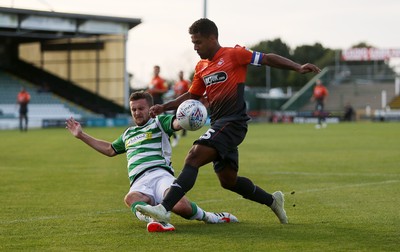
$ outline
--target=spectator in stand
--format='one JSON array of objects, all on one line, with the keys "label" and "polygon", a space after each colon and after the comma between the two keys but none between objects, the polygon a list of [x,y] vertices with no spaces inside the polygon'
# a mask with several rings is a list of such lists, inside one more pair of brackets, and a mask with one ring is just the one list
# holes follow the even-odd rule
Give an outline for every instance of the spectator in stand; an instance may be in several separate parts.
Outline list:
[{"label": "spectator in stand", "polygon": [[[174,98],[176,98],[185,93],[189,90],[190,82],[189,80],[184,79],[184,75],[183,71],[179,71],[178,75],[179,79],[174,85]],[[182,137],[186,136],[186,132],[187,133],[185,129],[182,129]]]},{"label": "spectator in stand", "polygon": [[353,121],[353,120],[355,116],[355,112],[353,108],[350,103],[351,102],[348,102],[345,107],[344,115],[343,120],[346,121]]},{"label": "spectator in stand", "polygon": [[[164,94],[168,92],[168,86],[166,82],[160,75],[160,70],[161,72],[160,66],[156,65],[155,65],[153,69],[153,77],[148,87],[147,91],[151,94],[153,98],[154,104],[163,104],[164,100],[163,98]],[[176,133],[174,132],[173,131],[172,138],[173,136],[172,147],[176,146],[178,142],[178,138]]]},{"label": "spectator in stand", "polygon": [[314,87],[313,94],[311,100],[315,102],[316,102],[315,109],[315,114],[318,118],[318,122],[316,126],[314,126],[318,129],[327,127],[325,115],[324,106],[326,102],[327,98],[329,94],[328,91],[319,78],[316,82],[316,86]]},{"label": "spectator in stand", "polygon": [[24,87],[22,87],[20,92],[18,93],[17,98],[17,102],[19,105],[19,127],[21,132],[23,131],[27,131],[28,127],[28,115],[27,117],[28,109],[28,105],[30,101],[31,97]]},{"label": "spectator in stand", "polygon": [[153,77],[148,87],[148,92],[152,95],[154,100],[154,104],[162,104],[163,102],[163,95],[168,91],[168,87],[165,81],[160,75],[160,66],[156,65],[155,64],[153,71],[154,76]]}]

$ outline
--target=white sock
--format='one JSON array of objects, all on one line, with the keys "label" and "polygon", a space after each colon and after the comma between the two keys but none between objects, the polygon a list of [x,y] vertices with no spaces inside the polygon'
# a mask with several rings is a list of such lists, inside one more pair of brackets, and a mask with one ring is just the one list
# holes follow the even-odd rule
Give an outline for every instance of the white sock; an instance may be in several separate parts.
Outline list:
[{"label": "white sock", "polygon": [[191,201],[191,205],[193,209],[193,212],[195,212],[193,216],[189,218],[191,219],[189,220],[196,220],[203,221],[203,220],[205,217],[205,211],[199,207],[196,203],[192,202]]}]

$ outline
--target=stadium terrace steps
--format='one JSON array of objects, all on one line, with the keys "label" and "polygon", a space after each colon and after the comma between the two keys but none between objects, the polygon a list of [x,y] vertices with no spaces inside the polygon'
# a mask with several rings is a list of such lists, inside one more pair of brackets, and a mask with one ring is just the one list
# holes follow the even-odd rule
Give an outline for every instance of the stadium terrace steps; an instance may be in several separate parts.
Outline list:
[{"label": "stadium terrace steps", "polygon": [[50,92],[44,91],[25,81],[5,72],[0,70],[0,110],[3,116],[10,117],[19,117],[18,106],[16,103],[16,97],[22,86],[31,94],[31,100],[28,109],[28,114],[29,118],[46,119],[64,119],[72,116],[76,118],[96,118],[103,117],[78,106],[68,102]]},{"label": "stadium terrace steps", "polygon": [[400,109],[400,96],[395,97],[394,100],[393,98],[389,104],[389,107],[392,109]]},{"label": "stadium terrace steps", "polygon": [[[71,116],[78,119],[82,118],[82,115],[74,112],[69,109],[62,104],[30,104],[28,108],[28,114],[29,118],[52,119],[65,119],[71,117]],[[14,104],[0,104],[0,109],[4,114],[11,115],[17,117],[19,116],[18,109],[18,105]]]},{"label": "stadium terrace steps", "polygon": [[[395,85],[392,83],[361,84],[353,83],[349,83],[351,84],[328,85],[329,95],[327,102],[325,106],[325,110],[330,111],[342,111],[347,103],[349,103],[356,109],[364,109],[369,106],[373,109],[382,109],[381,96],[382,90],[385,90],[387,94],[387,102],[391,101],[395,96]],[[307,104],[300,110],[305,111],[310,111],[314,110],[315,105],[312,101]]]}]

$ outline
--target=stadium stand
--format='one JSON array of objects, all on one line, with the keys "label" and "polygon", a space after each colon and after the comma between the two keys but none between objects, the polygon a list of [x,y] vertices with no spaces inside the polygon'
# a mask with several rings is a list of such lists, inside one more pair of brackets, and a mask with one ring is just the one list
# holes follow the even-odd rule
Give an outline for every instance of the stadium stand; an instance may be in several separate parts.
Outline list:
[{"label": "stadium stand", "polygon": [[[18,106],[16,103],[16,97],[21,88],[24,87],[31,95],[31,101],[28,107],[29,110],[28,115],[30,121],[29,126],[32,127],[42,127],[42,121],[46,119],[57,119],[64,120],[67,118],[72,116],[78,119],[87,118],[101,118],[103,115],[96,114],[63,99],[50,92],[44,92],[33,85],[10,74],[0,70],[0,109],[2,112],[0,118],[13,119],[14,123],[11,124],[15,126],[15,125],[19,115],[18,112]],[[3,126],[3,128],[8,128],[7,126]],[[11,127],[9,120],[8,125]]]},{"label": "stadium stand", "polygon": [[[382,91],[386,91],[388,101],[394,98],[394,87],[393,83],[374,83],[368,84],[348,83],[344,83],[339,85],[328,85],[329,93],[329,97],[325,106],[326,110],[341,111],[344,107],[347,102],[350,102],[355,109],[365,109],[367,105],[374,109],[382,109],[381,99],[381,95]],[[309,103],[303,107],[302,106],[302,110],[314,110],[314,103]]]},{"label": "stadium stand", "polygon": [[[51,92],[73,103],[79,105],[97,114],[102,114],[106,117],[114,117],[118,115],[118,113],[122,113],[126,112],[124,108],[102,97],[80,87],[69,81],[59,77],[46,71],[44,71],[32,65],[21,60],[19,60],[14,62],[13,66],[8,66],[7,70],[15,76],[20,77],[29,82],[37,85],[42,84],[44,80],[51,88]],[[20,69],[24,69],[24,71],[20,71]],[[41,86],[37,86],[39,89]]]},{"label": "stadium stand", "polygon": [[86,125],[103,126],[125,125],[130,120],[129,111],[129,95],[130,89],[126,63],[126,51],[128,31],[141,23],[140,19],[136,18],[69,13],[0,7],[0,72],[0,128],[17,128],[18,110],[15,99],[23,85],[32,96],[28,114],[29,120],[29,127],[61,127],[64,122],[58,119],[72,116],[79,118],[83,118]]},{"label": "stadium stand", "polygon": [[397,96],[393,98],[389,104],[389,107],[393,109],[400,109],[400,96]]},{"label": "stadium stand", "polygon": [[395,82],[396,74],[383,65],[379,67],[372,65],[358,66],[344,65],[337,68],[333,66],[324,68],[321,73],[316,76],[307,83],[281,106],[279,111],[274,113],[279,115],[284,114],[292,116],[294,114],[303,117],[313,117],[313,112],[315,108],[315,104],[310,100],[316,79],[321,79],[324,84],[329,90],[329,97],[325,105],[325,109],[330,117],[343,118],[346,104],[350,104],[356,112],[356,120],[364,119],[369,120],[385,120],[382,115],[388,117],[390,114],[391,120],[400,119],[400,106],[395,102],[400,101],[399,95],[395,93],[396,87]]}]

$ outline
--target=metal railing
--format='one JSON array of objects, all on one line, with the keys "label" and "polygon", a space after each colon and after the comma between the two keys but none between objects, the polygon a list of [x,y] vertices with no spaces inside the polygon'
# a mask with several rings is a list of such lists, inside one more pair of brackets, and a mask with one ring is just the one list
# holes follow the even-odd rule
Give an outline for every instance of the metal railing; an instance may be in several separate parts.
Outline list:
[{"label": "metal railing", "polygon": [[299,110],[297,109],[301,107],[308,103],[312,95],[314,85],[317,79],[321,79],[324,83],[328,83],[333,80],[332,79],[327,73],[330,71],[330,67],[325,67],[320,73],[316,75],[309,81],[297,92],[285,103],[281,106],[281,110],[284,111]]},{"label": "metal railing", "polygon": [[312,95],[314,85],[317,79],[321,79],[325,86],[334,85],[338,85],[347,83],[358,84],[376,84],[394,82],[397,74],[393,70],[393,69],[384,64],[354,65],[342,64],[344,65],[331,66],[324,68],[319,74],[315,76],[308,82],[286,102],[279,108],[283,111],[297,111],[302,107],[308,103]]}]

